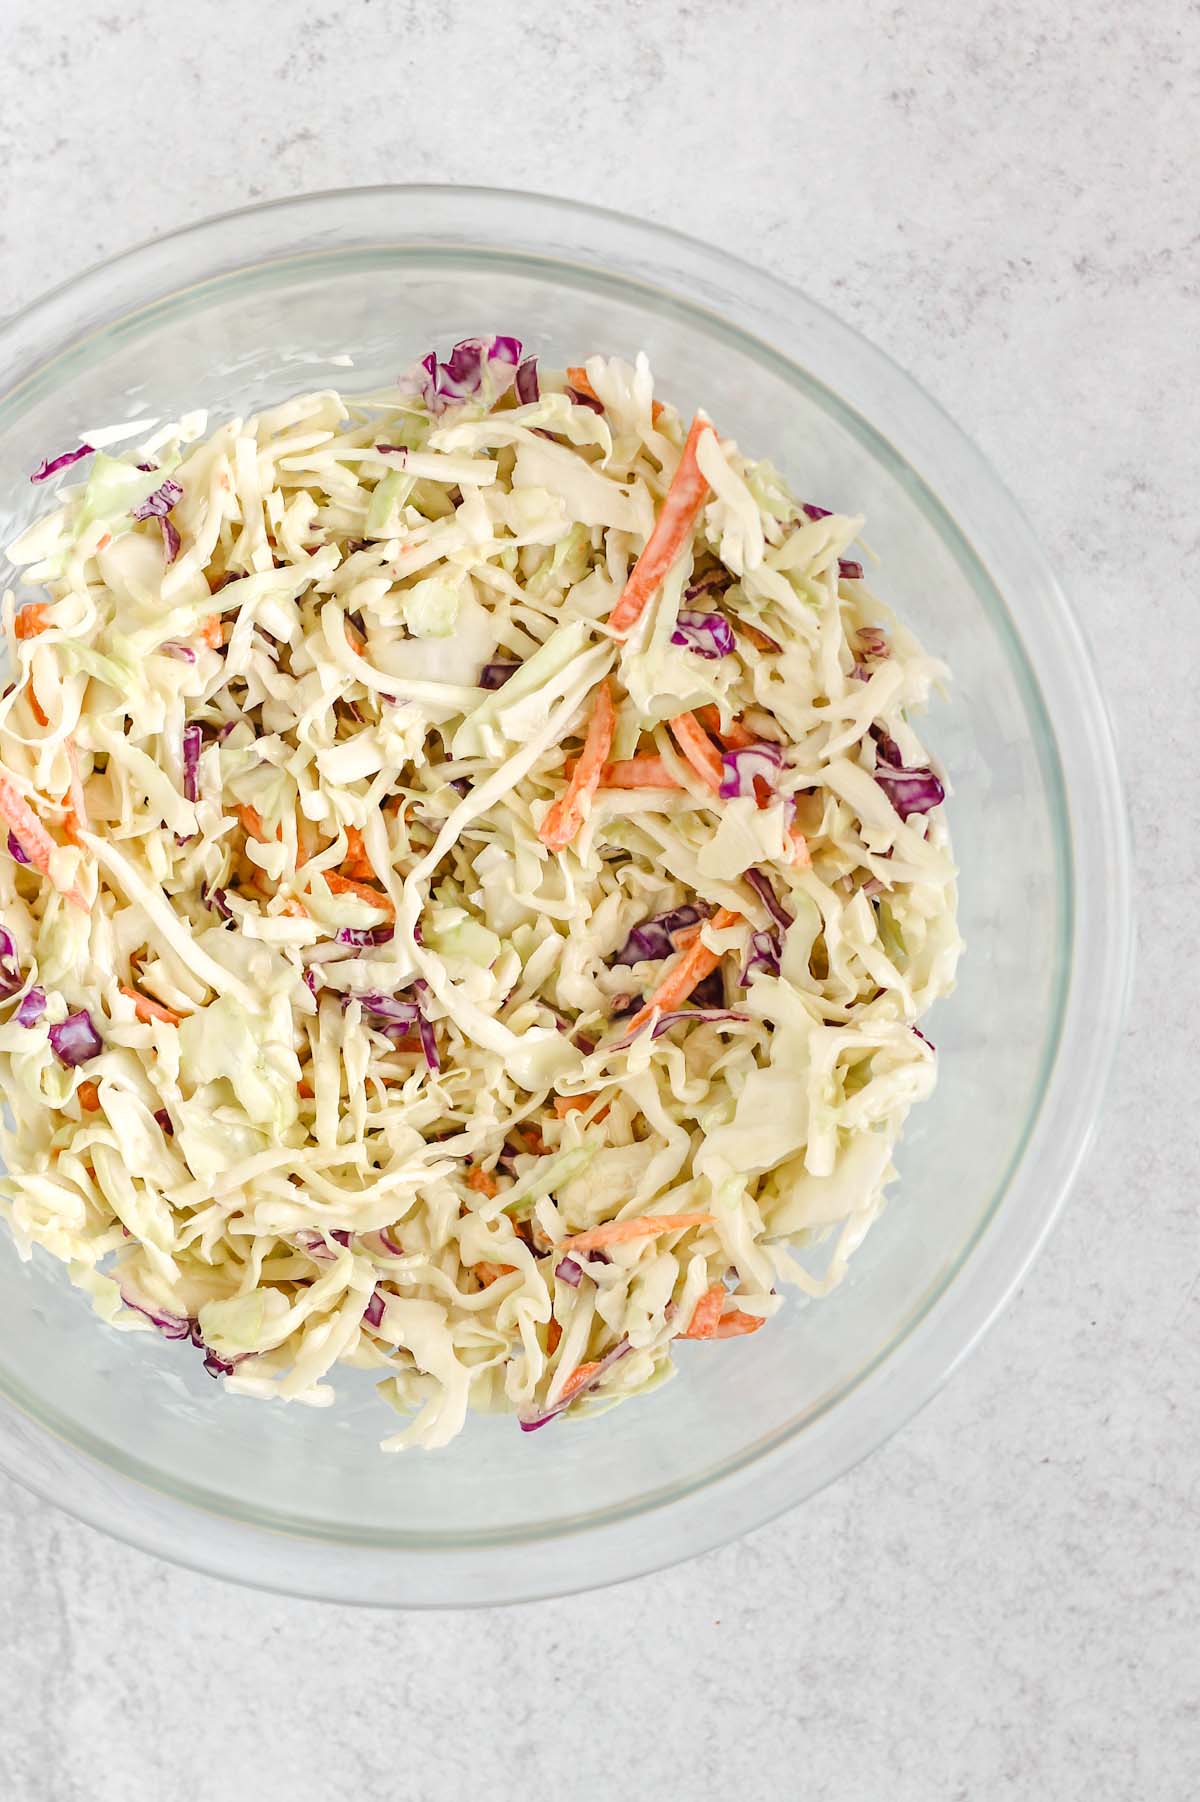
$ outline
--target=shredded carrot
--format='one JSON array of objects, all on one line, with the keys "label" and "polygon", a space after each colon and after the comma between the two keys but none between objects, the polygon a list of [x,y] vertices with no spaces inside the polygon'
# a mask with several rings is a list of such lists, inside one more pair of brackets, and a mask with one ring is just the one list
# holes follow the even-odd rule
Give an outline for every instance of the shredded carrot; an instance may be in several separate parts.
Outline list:
[{"label": "shredded carrot", "polygon": [[81,1107],[84,1111],[93,1112],[100,1110],[100,1102],[97,1084],[89,1079],[80,1083],[76,1092],[80,1102]]},{"label": "shredded carrot", "polygon": [[698,941],[701,935],[702,923],[697,923],[693,925],[681,928],[670,934],[671,944],[675,950],[680,951],[688,949]]},{"label": "shredded carrot", "polygon": [[263,843],[269,842],[258,810],[249,804],[239,804],[235,806],[234,811],[240,822],[247,837],[252,838]]},{"label": "shredded carrot", "polygon": [[130,986],[120,985],[122,993],[135,1002],[136,1017],[144,1023],[156,1021],[177,1026],[181,1023],[182,1016],[160,1003],[141,994]]},{"label": "shredded carrot", "polygon": [[564,1402],[577,1394],[581,1389],[585,1388],[600,1367],[599,1361],[591,1361],[578,1366],[564,1384],[558,1398],[560,1402]]},{"label": "shredded carrot", "polygon": [[346,831],[348,846],[347,856],[340,867],[342,873],[351,878],[373,882],[377,880],[374,869],[367,856],[361,831],[353,826],[347,826]]},{"label": "shredded carrot", "polygon": [[81,844],[81,834],[88,829],[89,823],[85,798],[80,773],[78,752],[73,740],[69,738],[64,742],[70,772],[68,796],[69,807],[64,820],[64,829],[69,840],[75,844]]},{"label": "shredded carrot", "polygon": [[555,1113],[559,1119],[566,1118],[572,1111],[585,1111],[596,1099],[595,1094],[582,1094],[573,1096],[556,1096],[553,1104]]},{"label": "shredded carrot", "polygon": [[599,785],[611,745],[616,722],[611,685],[607,678],[598,687],[583,747],[564,792],[549,808],[538,830],[538,836],[551,850],[559,851],[569,845],[584,823],[584,805]]},{"label": "shredded carrot", "polygon": [[303,1077],[298,1083],[297,1092],[301,1099],[315,1099],[315,1091],[312,1087]]},{"label": "shredded carrot", "polygon": [[[570,385],[575,389],[589,398],[601,404],[584,368],[580,366],[568,366],[566,372]],[[651,402],[652,421],[656,426],[665,409],[664,404],[656,399]]]},{"label": "shredded carrot", "polygon": [[25,640],[38,636],[53,624],[49,618],[49,603],[35,602],[23,606],[16,614],[14,620],[14,633],[17,640]]},{"label": "shredded carrot", "polygon": [[494,1197],[498,1192],[498,1184],[494,1176],[489,1172],[474,1166],[468,1173],[465,1180],[468,1187],[486,1197]]},{"label": "shredded carrot", "polygon": [[793,825],[788,832],[788,836],[792,849],[791,861],[795,867],[804,868],[811,867],[812,860],[810,848],[804,835],[799,828]]},{"label": "shredded carrot", "polygon": [[677,1336],[684,1339],[705,1339],[715,1337],[718,1325],[723,1312],[727,1293],[723,1285],[717,1284],[707,1289],[696,1304],[688,1328]]},{"label": "shredded carrot", "polygon": [[221,615],[215,613],[205,617],[202,621],[199,628],[199,635],[204,643],[211,648],[219,649],[223,642]]},{"label": "shredded carrot", "polygon": [[758,742],[753,734],[737,720],[733,720],[727,728],[721,725],[719,709],[714,705],[707,705],[696,709],[695,716],[705,728],[715,736],[725,749],[731,750],[745,748]]},{"label": "shredded carrot", "polygon": [[626,637],[653,597],[688,540],[710,488],[699,467],[696,454],[702,434],[715,431],[710,421],[697,415],[692,421],[679,463],[650,536],[627,581],[622,594],[609,616],[609,625],[618,637]]},{"label": "shredded carrot", "polygon": [[669,719],[670,729],[684,755],[703,782],[715,793],[719,791],[724,774],[721,756],[694,716],[688,712]]},{"label": "shredded carrot", "polygon": [[662,758],[656,755],[641,755],[604,764],[599,785],[604,788],[635,789],[646,787],[677,790],[682,786]]},{"label": "shredded carrot", "polygon": [[713,1223],[715,1217],[708,1213],[699,1212],[674,1215],[644,1216],[615,1221],[569,1236],[559,1242],[557,1249],[561,1251],[570,1250],[586,1251]]},{"label": "shredded carrot", "polygon": [[[12,778],[6,773],[0,771],[0,818],[10,829],[28,858],[31,866],[44,876],[50,877],[51,858],[58,847],[20,792]],[[77,885],[68,890],[61,890],[65,897],[84,911],[89,911],[88,903]]]},{"label": "shredded carrot", "polygon": [[394,907],[389,897],[377,888],[351,877],[343,875],[336,871],[325,871],[322,877],[332,894],[351,894],[377,908],[390,918],[394,918]]},{"label": "shredded carrot", "polygon": [[49,725],[49,719],[39,701],[31,679],[28,688],[28,693],[30,704],[36,723],[40,726],[45,727]]},{"label": "shredded carrot", "polygon": [[[717,967],[721,954],[711,950],[699,939],[683,952],[664,979],[649,995],[644,1006],[623,1025],[625,1034],[635,1033],[649,1020],[655,1011],[666,1012],[678,1007],[701,981]],[[715,930],[723,930],[740,922],[742,916],[722,907],[709,923]]]},{"label": "shredded carrot", "polygon": [[746,637],[755,648],[765,652],[776,652],[779,648],[775,641],[755,626],[744,621],[738,620],[736,626],[736,630]]},{"label": "shredded carrot", "polygon": [[310,918],[308,910],[298,899],[289,896],[282,904],[281,911],[284,916],[296,918]]},{"label": "shredded carrot", "polygon": [[552,1357],[557,1350],[562,1337],[562,1327],[556,1318],[552,1316],[547,1327],[547,1355]]},{"label": "shredded carrot", "polygon": [[504,1275],[513,1272],[516,1267],[485,1260],[473,1265],[475,1272],[484,1287],[488,1287]]},{"label": "shredded carrot", "polygon": [[722,1285],[718,1284],[707,1290],[697,1303],[687,1330],[676,1336],[682,1339],[717,1339],[745,1335],[756,1330],[764,1324],[762,1317],[751,1315],[735,1308],[725,1312],[726,1292]]},{"label": "shredded carrot", "polygon": [[723,1339],[748,1334],[757,1330],[765,1324],[763,1317],[749,1314],[741,1310],[733,1309],[723,1315],[714,1336],[719,1339]]}]

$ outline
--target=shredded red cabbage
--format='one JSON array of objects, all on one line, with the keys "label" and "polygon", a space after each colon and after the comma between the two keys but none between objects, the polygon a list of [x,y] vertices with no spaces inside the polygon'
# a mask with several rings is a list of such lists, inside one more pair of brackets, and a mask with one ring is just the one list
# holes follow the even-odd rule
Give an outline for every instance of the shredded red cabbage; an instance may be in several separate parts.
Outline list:
[{"label": "shredded red cabbage", "polygon": [[777,776],[783,765],[783,747],[762,740],[752,746],[721,752],[724,772],[719,791],[721,797],[726,799],[740,797],[758,798],[754,785],[756,779],[763,781],[773,794]]},{"label": "shredded red cabbage", "polygon": [[864,576],[864,569],[862,563],[857,560],[838,558],[839,578],[846,580],[862,580]]},{"label": "shredded red cabbage", "polygon": [[179,533],[173,522],[168,518],[163,517],[159,522],[165,557],[167,565],[172,564],[178,555],[181,545],[181,541]]},{"label": "shredded red cabbage", "polygon": [[383,1321],[385,1302],[382,1294],[377,1288],[372,1293],[364,1310],[363,1319],[370,1327],[377,1329]]},{"label": "shredded red cabbage", "polygon": [[61,470],[70,466],[87,456],[93,454],[94,447],[85,443],[75,449],[43,462],[31,476],[30,481],[34,484],[44,482]]},{"label": "shredded red cabbage", "polygon": [[603,414],[604,410],[603,404],[594,396],[574,387],[567,385],[564,390],[568,397],[574,404],[585,407],[598,414]]},{"label": "shredded red cabbage", "polygon": [[23,998],[15,1013],[15,1019],[21,1026],[32,1027],[42,1018],[47,1005],[47,999],[43,990],[35,987],[30,989]]},{"label": "shredded red cabbage", "polygon": [[120,1291],[123,1306],[151,1321],[164,1337],[170,1340],[193,1339],[195,1324],[190,1319],[167,1312],[153,1309],[137,1301],[122,1287]]},{"label": "shredded red cabbage", "polygon": [[858,629],[856,636],[861,656],[868,660],[880,660],[888,658],[891,653],[890,646],[885,629],[875,626],[865,626]]},{"label": "shredded red cabbage", "polygon": [[716,590],[724,590],[731,582],[730,572],[721,567],[710,571],[689,585],[682,596],[685,603],[693,600],[706,593]]},{"label": "shredded red cabbage", "polygon": [[772,927],[765,930],[757,930],[752,933],[748,956],[739,978],[741,986],[746,987],[753,971],[763,969],[773,976],[779,976],[781,972],[782,944],[779,928]]},{"label": "shredded red cabbage", "polygon": [[159,653],[192,665],[197,661],[195,651],[190,647],[178,643],[166,642],[158,647]]},{"label": "shredded red cabbage", "polygon": [[532,404],[540,399],[540,387],[536,356],[529,356],[520,362],[517,369],[514,383],[517,399],[523,405]]},{"label": "shredded red cabbage", "polygon": [[675,949],[671,935],[687,927],[699,923],[708,916],[694,905],[685,905],[645,920],[632,929],[625,943],[611,960],[613,966],[630,966],[643,961],[656,961],[670,956]]},{"label": "shredded red cabbage", "polygon": [[708,659],[716,659],[735,652],[735,641],[732,628],[727,620],[719,613],[680,609],[670,642],[674,645],[683,646]]},{"label": "shredded red cabbage", "polygon": [[11,830],[8,832],[7,847],[10,854],[15,861],[23,865],[28,865],[31,860]]},{"label": "shredded red cabbage", "polygon": [[86,1010],[81,1010],[62,1021],[49,1027],[49,1037],[53,1050],[61,1062],[68,1067],[75,1067],[100,1054],[103,1049],[103,1042]]},{"label": "shredded red cabbage", "polygon": [[779,900],[768,876],[762,870],[752,867],[744,872],[745,880],[755,891],[779,926],[786,931],[793,923],[794,918]]},{"label": "shredded red cabbage", "polygon": [[153,1117],[165,1136],[173,1136],[174,1132],[173,1124],[166,1108],[160,1108],[154,1112]]},{"label": "shredded red cabbage", "polygon": [[689,998],[690,1003],[695,1007],[708,1010],[725,1008],[726,1002],[723,971],[719,965],[697,983],[693,989]]},{"label": "shredded red cabbage", "polygon": [[554,1275],[573,1288],[578,1288],[584,1274],[581,1265],[569,1256],[564,1256],[555,1267]]},{"label": "shredded red cabbage", "polygon": [[502,687],[521,666],[520,661],[498,660],[484,664],[479,680],[479,686],[484,689],[493,691]]},{"label": "shredded red cabbage", "polygon": [[945,800],[945,790],[941,781],[929,767],[905,768],[898,746],[886,734],[876,733],[877,765],[873,778],[884,791],[892,805],[903,821],[915,814],[925,814]]},{"label": "shredded red cabbage", "polygon": [[413,373],[418,389],[431,412],[440,413],[450,404],[478,397],[487,385],[494,400],[514,383],[522,357],[522,341],[510,336],[489,336],[459,341],[445,362],[440,362],[432,351],[423,358]]},{"label": "shredded red cabbage", "polygon": [[393,1256],[402,1257],[406,1255],[404,1248],[392,1235],[388,1228],[380,1228],[377,1233],[377,1237],[387,1253]]},{"label": "shredded red cabbage", "polygon": [[576,1400],[593,1391],[613,1364],[628,1353],[632,1348],[628,1339],[624,1339],[599,1361],[587,1382],[565,1399],[560,1399],[549,1409],[539,1414],[518,1418],[518,1423],[522,1432],[532,1432],[554,1419]]},{"label": "shredded red cabbage", "polygon": [[168,477],[161,486],[136,505],[130,509],[131,517],[139,521],[154,518],[165,519],[172,509],[183,496],[184,491],[181,485]]},{"label": "shredded red cabbage", "polygon": [[384,924],[367,928],[340,928],[335,935],[335,943],[355,947],[371,947],[390,942],[394,935],[394,926]]},{"label": "shredded red cabbage", "polygon": [[194,803],[199,800],[199,783],[198,779],[199,761],[202,743],[202,733],[200,725],[193,723],[184,728],[182,736],[182,755],[183,789],[186,800]]},{"label": "shredded red cabbage", "polygon": [[822,507],[811,503],[802,503],[802,510],[808,519],[814,521],[833,516],[831,510]]}]

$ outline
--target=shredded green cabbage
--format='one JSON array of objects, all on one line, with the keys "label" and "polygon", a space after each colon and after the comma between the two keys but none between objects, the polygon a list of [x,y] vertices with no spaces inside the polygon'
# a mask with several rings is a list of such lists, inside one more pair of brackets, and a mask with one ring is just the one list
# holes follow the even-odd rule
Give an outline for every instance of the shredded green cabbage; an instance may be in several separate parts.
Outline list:
[{"label": "shredded green cabbage", "polygon": [[[665,1380],[677,1338],[744,1334],[778,1312],[780,1279],[825,1294],[879,1211],[906,1111],[934,1087],[935,1055],[915,1023],[952,985],[958,952],[954,871],[937,778],[911,724],[943,673],[844,560],[862,521],[796,502],[776,469],[703,432],[696,456],[707,493],[650,604],[625,640],[606,626],[679,468],[686,424],[655,401],[646,360],[587,363],[600,414],[543,371],[539,399],[517,403],[510,340],[492,340],[488,380],[470,389],[470,356],[434,368],[463,392],[405,384],[367,396],[312,393],[211,431],[195,416],[124,459],[103,454],[9,553],[39,590],[38,630],[2,605],[14,680],[0,703],[0,813],[24,856],[0,855],[3,1127],[0,1203],[23,1256],[46,1246],[112,1326],[184,1340],[235,1393],[324,1405],[336,1363],[372,1370],[407,1424],[385,1447],[444,1445],[472,1410],[514,1412],[528,1428],[567,1410],[585,1416]],[[565,849],[545,842],[605,682],[616,712],[604,770]],[[719,794],[680,734],[688,712],[722,766]],[[620,1222],[684,1215],[696,1224],[608,1233],[597,1250],[571,1238]],[[134,518],[169,470],[182,492],[166,520]],[[102,1043],[64,1056],[58,1026],[83,1011]],[[618,787],[614,763],[654,759],[655,780]],[[704,984],[672,995],[690,956]]]}]

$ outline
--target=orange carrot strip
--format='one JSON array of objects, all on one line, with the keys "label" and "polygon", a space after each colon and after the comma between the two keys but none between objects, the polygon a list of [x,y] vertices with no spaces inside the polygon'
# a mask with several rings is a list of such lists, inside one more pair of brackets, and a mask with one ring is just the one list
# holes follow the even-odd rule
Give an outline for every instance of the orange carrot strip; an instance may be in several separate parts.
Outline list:
[{"label": "orange carrot strip", "polygon": [[14,635],[19,640],[26,640],[37,636],[49,628],[52,623],[49,618],[49,603],[35,602],[23,606],[16,614],[14,620]]},{"label": "orange carrot strip", "polygon": [[[599,399],[587,375],[585,368],[578,366],[568,366],[566,373],[571,386],[599,404]],[[665,410],[664,404],[657,400],[651,400],[652,422],[656,425]]]},{"label": "orange carrot strip", "polygon": [[765,652],[776,652],[779,647],[768,635],[752,624],[739,620],[736,624],[736,631],[744,635],[755,648]]},{"label": "orange carrot strip", "polygon": [[[666,1012],[675,1009],[690,995],[692,991],[720,962],[721,955],[698,940],[685,950],[660,984],[652,991],[643,1007],[623,1025],[625,1035],[633,1034],[650,1019],[654,1011]],[[709,923],[717,930],[723,930],[739,922],[743,916],[722,907]]]},{"label": "orange carrot strip", "polygon": [[45,727],[49,725],[49,720],[37,697],[32,681],[30,680],[28,691],[30,704],[36,723],[40,726]]},{"label": "orange carrot strip", "polygon": [[762,1317],[749,1314],[741,1310],[733,1309],[723,1315],[713,1336],[718,1339],[723,1339],[748,1334],[757,1330],[766,1323]]},{"label": "orange carrot strip", "polygon": [[551,850],[560,851],[570,844],[582,826],[584,818],[583,806],[599,785],[611,745],[616,722],[610,681],[606,678],[598,687],[583,747],[565,791],[550,807],[538,830],[538,836]]},{"label": "orange carrot strip", "polygon": [[493,1174],[478,1167],[473,1167],[468,1173],[465,1180],[468,1187],[486,1197],[494,1197],[498,1192],[498,1184]]},{"label": "orange carrot strip", "polygon": [[351,894],[377,908],[390,918],[394,918],[394,906],[387,895],[366,883],[341,874],[336,871],[325,871],[322,876],[331,893],[338,894]]},{"label": "orange carrot strip", "polygon": [[791,863],[796,867],[803,868],[811,867],[812,860],[810,848],[805,837],[798,827],[792,826],[787,833],[792,849]]},{"label": "orange carrot strip", "polygon": [[75,844],[81,843],[81,833],[88,830],[89,824],[86,802],[80,772],[78,752],[73,740],[69,738],[64,742],[70,772],[68,795],[69,807],[64,820],[64,829],[69,840]]},{"label": "orange carrot strip", "polygon": [[641,755],[605,764],[600,777],[600,787],[621,789],[656,788],[677,790],[682,786],[662,758],[655,755]]},{"label": "orange carrot strip", "polygon": [[556,1318],[552,1316],[547,1328],[547,1355],[552,1356],[557,1350],[562,1337],[562,1327]]},{"label": "orange carrot strip", "polygon": [[315,1098],[315,1091],[312,1087],[305,1079],[301,1078],[296,1089],[301,1099],[311,1099]]},{"label": "orange carrot strip", "polygon": [[[20,792],[10,776],[0,772],[0,817],[10,829],[34,868],[42,875],[49,877],[52,854],[58,847]],[[90,911],[86,900],[77,885],[68,890],[60,890],[66,898],[85,911]]]},{"label": "orange carrot strip", "polygon": [[80,1083],[76,1092],[82,1109],[89,1112],[99,1111],[101,1106],[97,1084],[89,1079]]},{"label": "orange carrot strip", "polygon": [[377,881],[374,869],[366,853],[362,832],[354,826],[347,826],[346,831],[348,846],[347,856],[340,867],[342,873],[349,877],[369,881]]},{"label": "orange carrot strip", "polygon": [[234,807],[234,811],[240,822],[247,837],[252,838],[263,843],[269,842],[265,833],[261,816],[256,808],[248,804],[239,804]]},{"label": "orange carrot strip", "polygon": [[582,1094],[573,1096],[556,1096],[553,1104],[555,1113],[560,1120],[564,1118],[574,1111],[583,1111],[593,1103],[596,1098],[595,1094]]},{"label": "orange carrot strip", "polygon": [[679,463],[650,536],[627,581],[622,594],[609,616],[609,625],[618,637],[626,637],[660,586],[690,536],[710,487],[699,467],[696,454],[702,434],[715,431],[710,421],[699,416],[692,421]]},{"label": "orange carrot strip", "polygon": [[569,383],[575,389],[599,404],[599,398],[588,377],[585,368],[581,366],[567,366],[566,373]]},{"label": "orange carrot strip", "polygon": [[282,914],[288,917],[299,918],[310,918],[308,910],[301,902],[292,896],[284,900],[281,910]]},{"label": "orange carrot strip", "polygon": [[737,720],[732,720],[728,728],[722,728],[719,710],[714,704],[697,708],[695,716],[707,730],[715,736],[725,749],[741,749],[758,742],[753,734]]},{"label": "orange carrot strip", "polygon": [[182,1016],[160,1003],[141,994],[130,986],[120,985],[121,992],[135,1002],[135,1016],[144,1023],[156,1021],[177,1026],[181,1023]]},{"label": "orange carrot strip", "polygon": [[699,940],[703,926],[698,923],[679,929],[670,935],[673,948],[679,952],[688,949]]},{"label": "orange carrot strip", "polygon": [[717,1284],[708,1289],[697,1302],[687,1330],[676,1336],[683,1339],[704,1339],[715,1338],[726,1300],[726,1291],[723,1285]]},{"label": "orange carrot strip", "polygon": [[560,1402],[564,1402],[575,1395],[586,1386],[600,1366],[598,1361],[591,1361],[578,1366],[564,1384],[558,1398]]},{"label": "orange carrot strip", "polygon": [[670,729],[684,755],[703,782],[715,793],[719,792],[724,773],[720,754],[692,714],[684,713],[669,720]]},{"label": "orange carrot strip", "polygon": [[199,628],[199,635],[204,643],[210,648],[219,649],[223,641],[221,616],[215,613],[205,617],[202,621]]},{"label": "orange carrot strip", "polygon": [[474,1265],[473,1269],[484,1287],[488,1287],[502,1276],[511,1273],[516,1267],[485,1260]]},{"label": "orange carrot strip", "polygon": [[560,1241],[556,1249],[586,1251],[689,1228],[713,1223],[715,1217],[709,1213],[697,1212],[674,1215],[645,1216],[615,1221],[569,1236]]}]

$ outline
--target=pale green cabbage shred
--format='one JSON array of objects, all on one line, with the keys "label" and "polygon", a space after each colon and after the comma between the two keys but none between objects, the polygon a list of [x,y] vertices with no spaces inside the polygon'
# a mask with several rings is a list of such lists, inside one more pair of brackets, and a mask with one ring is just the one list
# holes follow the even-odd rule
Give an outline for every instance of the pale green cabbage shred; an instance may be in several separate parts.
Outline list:
[{"label": "pale green cabbage shred", "polygon": [[[572,401],[552,374],[535,404],[464,402],[434,415],[403,386],[358,396],[314,392],[205,434],[203,415],[155,437],[153,475],[105,455],[11,551],[50,608],[48,630],[18,640],[11,592],[2,614],[16,683],[0,704],[0,775],[31,804],[57,843],[51,881],[0,852],[0,919],[15,941],[24,988],[0,1010],[0,1076],[7,1105],[0,1201],[22,1255],[44,1245],[118,1329],[188,1322],[234,1393],[328,1404],[335,1363],[371,1370],[407,1425],[384,1446],[443,1446],[473,1409],[534,1419],[553,1409],[576,1369],[629,1346],[569,1408],[588,1416],[673,1374],[672,1347],[706,1291],[723,1281],[742,1316],[772,1317],[783,1280],[816,1297],[835,1285],[880,1207],[906,1110],[934,1088],[935,1056],[913,1025],[953,985],[956,881],[941,807],[903,821],[872,774],[879,726],[913,767],[928,761],[911,723],[944,672],[861,581],[838,578],[859,517],[805,518],[770,465],[749,461],[729,438],[701,440],[709,497],[692,538],[625,644],[605,626],[679,462],[686,424],[670,405],[655,413],[643,357],[586,364],[602,414]],[[613,999],[650,991],[670,965],[613,966],[609,960],[640,921],[698,899],[745,922],[716,935],[732,1019],[623,1038]],[[796,797],[812,867],[793,863],[781,805],[721,800],[699,781],[664,722],[706,704],[789,748],[779,791]],[[619,707],[612,759],[657,750],[680,788],[598,791],[575,843],[553,854],[536,833],[607,675]],[[688,605],[720,609],[736,630],[736,654],[707,659],[669,642],[685,588],[721,559],[732,583]],[[700,1212],[713,1223],[578,1254],[579,1286],[555,1277],[563,1237],[618,1218]],[[354,994],[407,995],[418,977],[442,1068],[430,1072],[416,1039],[384,1034]],[[740,986],[749,932],[771,924],[747,867],[763,869],[791,915],[779,977],[759,970]],[[85,1007],[104,1046],[74,1069],[55,1057],[46,1027]],[[169,470],[184,494],[170,515],[182,543],[168,563],[158,522],[128,516]],[[388,900],[379,906],[322,878],[346,863],[352,826]],[[188,721],[204,727],[197,800],[186,799],[181,738]],[[83,782],[89,828],[68,842],[69,744]],[[362,950],[337,943],[337,928],[383,926],[395,910],[395,937]],[[19,994],[37,985],[48,997],[41,1021],[18,1024]],[[167,1007],[182,1023],[138,1019],[129,987]],[[747,1356],[736,1345],[699,1345],[688,1370],[703,1381],[703,1359]],[[523,665],[501,689],[479,685],[492,659]],[[200,626],[217,612],[229,642],[210,649]],[[85,913],[60,895],[76,881],[91,905]],[[595,1097],[559,1118],[555,1098]]]}]

